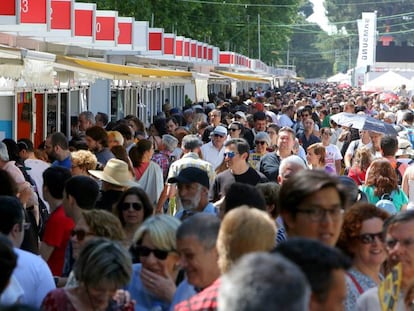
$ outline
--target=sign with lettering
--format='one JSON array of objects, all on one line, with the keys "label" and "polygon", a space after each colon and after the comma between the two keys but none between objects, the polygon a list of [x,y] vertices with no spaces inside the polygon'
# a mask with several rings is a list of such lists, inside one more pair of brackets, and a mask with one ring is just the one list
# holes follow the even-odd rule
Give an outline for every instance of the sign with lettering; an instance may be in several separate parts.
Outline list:
[{"label": "sign with lettering", "polygon": [[95,32],[96,40],[99,41],[115,41],[116,37],[115,32],[115,27],[116,23],[117,13],[116,11],[98,11],[100,10],[96,11],[96,21]]},{"label": "sign with lettering", "polygon": [[21,23],[42,24],[46,24],[47,20],[47,15],[49,0],[21,0],[20,6],[20,19]]}]

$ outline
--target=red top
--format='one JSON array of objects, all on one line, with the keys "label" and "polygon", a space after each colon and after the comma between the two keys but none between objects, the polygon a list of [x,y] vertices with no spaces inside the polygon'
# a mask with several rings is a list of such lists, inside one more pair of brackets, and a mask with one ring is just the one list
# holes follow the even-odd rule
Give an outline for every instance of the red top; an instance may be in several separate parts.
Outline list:
[{"label": "red top", "polygon": [[366,171],[359,169],[361,168],[354,167],[349,168],[348,177],[350,177],[355,181],[358,186],[363,184],[365,182],[366,172]]},{"label": "red top", "polygon": [[50,246],[54,247],[53,251],[47,262],[51,270],[53,275],[57,276],[61,276],[63,268],[64,262],[65,251],[73,229],[75,225],[72,219],[66,216],[64,211],[63,204],[55,209],[51,214],[46,224],[43,238],[43,242]]},{"label": "red top", "polygon": [[175,306],[174,311],[213,311],[217,310],[217,300],[219,287],[221,282],[220,278],[219,278],[210,285],[210,286],[206,288],[202,291],[188,300],[185,300]]}]

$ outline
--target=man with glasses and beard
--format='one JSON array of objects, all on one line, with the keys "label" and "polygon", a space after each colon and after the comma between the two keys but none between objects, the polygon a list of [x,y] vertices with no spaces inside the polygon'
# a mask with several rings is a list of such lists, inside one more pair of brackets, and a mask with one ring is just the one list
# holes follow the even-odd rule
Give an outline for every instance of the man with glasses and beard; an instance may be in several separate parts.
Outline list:
[{"label": "man with glasses and beard", "polygon": [[202,212],[217,215],[217,210],[212,203],[209,203],[208,198],[209,186],[210,188],[209,178],[207,172],[199,168],[193,167],[187,167],[180,172],[177,177],[169,178],[168,183],[177,183],[178,195],[178,200],[180,201],[182,208],[176,213],[175,217],[182,220],[198,212]]}]

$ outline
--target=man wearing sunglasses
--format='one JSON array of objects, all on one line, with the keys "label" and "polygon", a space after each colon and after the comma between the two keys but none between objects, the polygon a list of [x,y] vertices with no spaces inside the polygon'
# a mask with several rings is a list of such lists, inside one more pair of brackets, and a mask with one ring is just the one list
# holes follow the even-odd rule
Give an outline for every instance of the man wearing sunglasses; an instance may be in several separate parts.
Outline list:
[{"label": "man wearing sunglasses", "polygon": [[223,126],[219,125],[212,131],[211,136],[211,141],[205,144],[201,147],[202,158],[212,164],[214,171],[221,164],[224,158],[224,143],[227,137],[227,129]]},{"label": "man wearing sunglasses", "polygon": [[225,193],[230,185],[236,182],[249,184],[254,186],[261,182],[267,182],[268,180],[264,175],[251,167],[248,162],[249,154],[249,146],[246,140],[238,138],[228,140],[225,144],[225,162],[228,169],[217,175],[211,188],[209,197],[210,201],[215,202],[219,200],[225,196]]}]

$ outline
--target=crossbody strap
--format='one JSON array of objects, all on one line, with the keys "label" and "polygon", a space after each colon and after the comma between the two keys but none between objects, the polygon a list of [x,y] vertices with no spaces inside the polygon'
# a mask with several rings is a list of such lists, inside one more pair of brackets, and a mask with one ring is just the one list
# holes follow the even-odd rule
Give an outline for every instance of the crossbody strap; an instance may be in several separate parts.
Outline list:
[{"label": "crossbody strap", "polygon": [[364,292],[362,288],[356,279],[351,273],[347,272],[346,273],[350,278],[352,282],[353,282],[357,289],[360,295],[361,294]]}]

